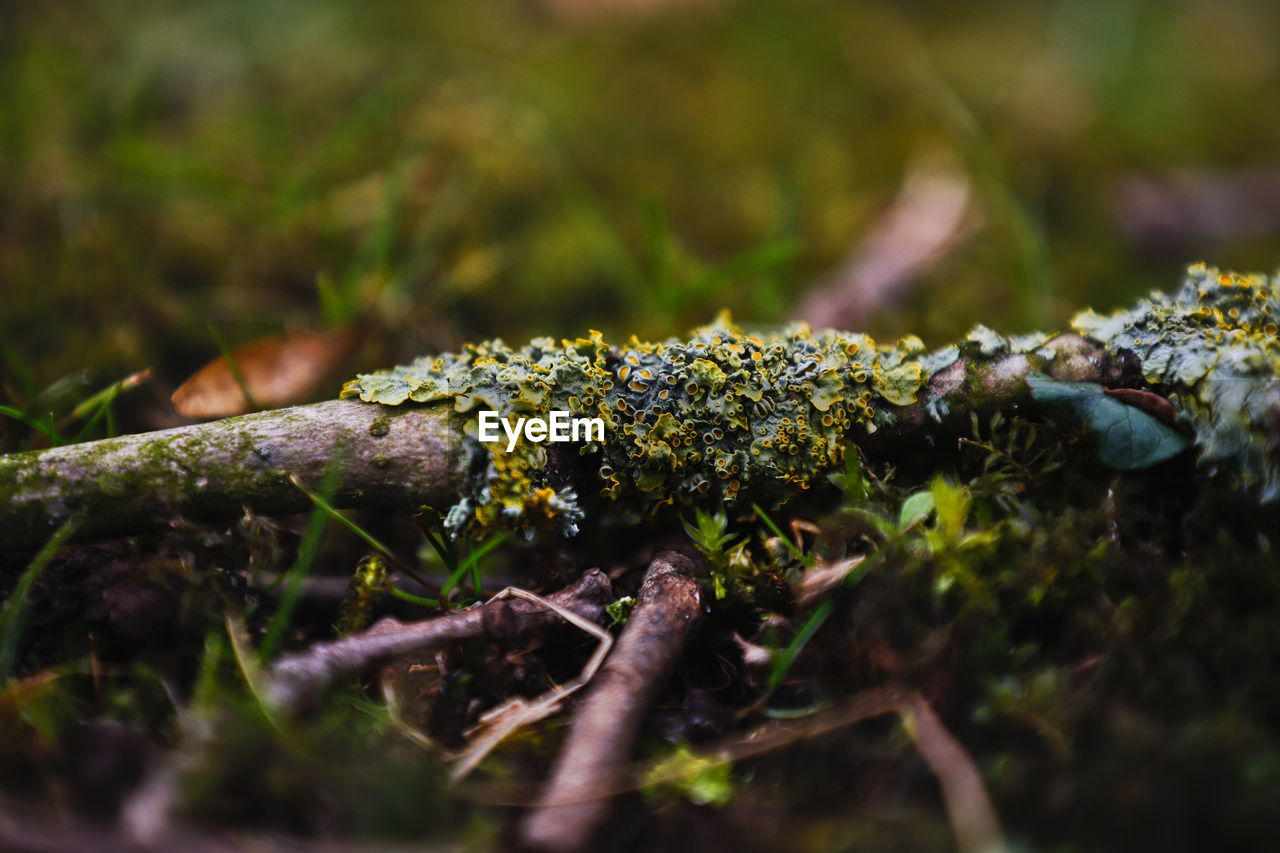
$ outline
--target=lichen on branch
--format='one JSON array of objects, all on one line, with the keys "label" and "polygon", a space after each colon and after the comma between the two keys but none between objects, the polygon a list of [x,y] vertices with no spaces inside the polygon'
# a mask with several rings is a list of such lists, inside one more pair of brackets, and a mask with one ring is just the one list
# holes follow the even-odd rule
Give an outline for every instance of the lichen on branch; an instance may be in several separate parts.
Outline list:
[{"label": "lichen on branch", "polygon": [[[1041,370],[1076,380],[1103,382],[1111,374],[1100,363],[1137,358],[1145,382],[1171,397],[1179,418],[1194,428],[1202,460],[1231,475],[1231,484],[1250,489],[1259,485],[1262,501],[1280,498],[1277,443],[1280,432],[1280,351],[1274,319],[1280,311],[1277,279],[1222,273],[1197,264],[1175,296],[1155,294],[1128,311],[1107,318],[1086,310],[1072,322],[1077,334],[1004,336],[979,325],[959,344],[929,352],[915,336],[881,347],[865,334],[812,330],[804,323],[773,332],[749,333],[723,316],[684,339],[609,345],[598,331],[574,341],[539,338],[516,350],[497,339],[353,379],[342,395],[385,404],[451,402],[467,439],[469,480],[445,520],[453,534],[503,527],[531,535],[539,528],[574,534],[583,513],[577,493],[585,486],[648,513],[673,503],[778,504],[817,484],[843,461],[845,450],[886,426],[940,422],[958,405],[970,409],[1028,399],[1026,375]],[[552,409],[605,420],[605,440],[576,446],[596,480],[585,484],[564,466],[551,463],[544,447],[521,438],[513,448],[478,442],[478,413],[493,410],[505,417],[546,416]]]},{"label": "lichen on branch", "polygon": [[912,403],[926,376],[929,362],[919,338],[906,338],[891,347],[879,347],[866,335],[827,331],[815,334],[803,323],[774,333],[748,334],[725,317],[693,332],[688,339],[610,346],[597,331],[571,342],[540,338],[517,350],[498,340],[465,347],[461,352],[421,358],[406,367],[360,376],[346,385],[342,394],[385,404],[452,401],[472,450],[472,484],[445,520],[453,533],[502,526],[530,533],[543,526],[571,534],[582,513],[569,474],[550,465],[544,448],[521,439],[509,453],[501,443],[482,444],[477,440],[479,411],[492,410],[507,418],[561,410],[605,421],[605,441],[578,444],[580,454],[589,458],[602,494],[652,510],[671,503],[767,501],[808,489],[843,460],[846,444],[875,430],[877,405]]},{"label": "lichen on branch", "polygon": [[[1154,294],[1131,309],[1106,317],[1087,311],[1075,318],[1072,332],[1005,337],[980,326],[955,345],[928,352],[916,337],[879,347],[866,335],[796,327],[750,334],[723,318],[683,340],[609,345],[598,333],[573,341],[536,340],[517,350],[495,341],[352,380],[342,393],[377,405],[347,399],[159,432],[0,456],[0,548],[36,548],[73,514],[84,515],[77,538],[122,535],[163,527],[177,516],[210,521],[237,517],[247,507],[262,514],[297,512],[308,504],[289,477],[317,483],[338,445],[349,449],[335,503],[444,509],[450,531],[479,534],[496,529],[575,531],[585,512],[579,495],[596,493],[625,511],[654,512],[666,506],[777,507],[839,472],[849,444],[859,446],[861,459],[890,461],[944,445],[976,414],[1020,411],[1033,404],[1027,377],[1038,372],[1057,382],[1092,383],[1097,394],[1119,388],[1149,390],[1169,399],[1176,426],[1194,436],[1200,471],[1226,488],[1262,502],[1280,501],[1280,277],[1231,274],[1196,265],[1175,295]],[[549,451],[541,443],[483,444],[477,440],[478,411],[486,408],[511,416],[545,416],[554,409],[606,421],[605,440]]]},{"label": "lichen on branch", "polygon": [[1277,324],[1280,313],[1280,276],[1242,275],[1197,264],[1190,267],[1180,289],[1172,295],[1155,292],[1132,309],[1105,316],[1085,310],[1072,321],[1073,328],[1102,342],[1110,351],[1131,351],[1139,360],[1145,381],[1167,393],[1180,416],[1194,431],[1201,467],[1239,488],[1257,492],[1260,502],[1280,501],[1280,341]]}]

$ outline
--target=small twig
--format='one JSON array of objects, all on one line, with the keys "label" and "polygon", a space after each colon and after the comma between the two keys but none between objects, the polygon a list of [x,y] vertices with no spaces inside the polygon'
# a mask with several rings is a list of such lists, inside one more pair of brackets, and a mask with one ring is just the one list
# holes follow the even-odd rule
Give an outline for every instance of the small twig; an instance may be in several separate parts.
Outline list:
[{"label": "small twig", "polygon": [[615,649],[593,681],[593,687],[577,713],[551,777],[535,811],[522,824],[519,843],[530,849],[564,851],[583,850],[607,815],[609,794],[617,789],[644,715],[659,688],[674,667],[684,646],[703,614],[701,590],[695,575],[703,568],[690,557],[672,550],[657,554],[648,569],[635,606]]},{"label": "small twig", "polygon": [[911,691],[906,702],[897,710],[921,755],[937,777],[952,828],[956,835],[958,849],[964,853],[996,853],[1007,849],[995,811],[983,785],[981,777],[967,752],[942,723],[927,701],[917,691]]},{"label": "small twig", "polygon": [[[472,638],[508,641],[555,624],[562,618],[598,622],[613,595],[606,575],[594,568],[573,584],[548,597],[554,612],[529,601],[498,600],[422,622],[405,624],[387,618],[366,632],[312,647],[308,651],[279,660],[267,673],[260,669],[242,623],[228,616],[228,632],[243,675],[271,724],[277,728],[288,719],[280,715],[300,708],[326,686],[343,677],[353,675],[390,658],[446,642]],[[204,752],[216,739],[213,723],[198,715],[184,715],[184,746],[167,756],[125,802],[121,817],[131,840],[148,846],[173,836],[172,818],[177,806],[183,779],[202,763]],[[398,727],[407,728],[396,716]]]},{"label": "small twig", "polygon": [[[305,651],[282,659],[271,668],[266,689],[267,703],[274,708],[287,710],[302,707],[319,692],[340,679],[358,674],[379,663],[397,656],[458,640],[483,638],[508,640],[554,624],[561,617],[539,605],[521,601],[494,600],[485,604],[420,622],[406,624],[390,618],[381,621],[368,631],[331,642],[317,644]],[[611,596],[608,578],[594,568],[572,585],[550,596],[550,601],[588,621],[599,621]]]},{"label": "small twig", "polygon": [[898,714],[921,756],[937,778],[959,850],[963,853],[999,853],[1007,849],[998,818],[973,761],[963,747],[945,727],[924,697],[914,689],[899,685],[888,685],[863,691],[840,705],[822,710],[805,719],[772,726],[704,752],[709,756],[728,762],[738,761],[827,733],[847,725],[892,713]]}]

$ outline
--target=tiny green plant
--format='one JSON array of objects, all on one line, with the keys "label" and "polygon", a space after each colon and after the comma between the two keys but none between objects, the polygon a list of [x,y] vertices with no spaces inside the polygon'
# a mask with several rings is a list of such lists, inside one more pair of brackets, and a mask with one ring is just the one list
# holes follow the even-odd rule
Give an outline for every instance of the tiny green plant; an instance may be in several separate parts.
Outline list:
[{"label": "tiny green plant", "polygon": [[692,542],[711,563],[723,566],[727,559],[726,554],[737,535],[727,532],[728,521],[725,509],[721,506],[712,513],[696,508],[693,521],[684,520],[683,525]]}]

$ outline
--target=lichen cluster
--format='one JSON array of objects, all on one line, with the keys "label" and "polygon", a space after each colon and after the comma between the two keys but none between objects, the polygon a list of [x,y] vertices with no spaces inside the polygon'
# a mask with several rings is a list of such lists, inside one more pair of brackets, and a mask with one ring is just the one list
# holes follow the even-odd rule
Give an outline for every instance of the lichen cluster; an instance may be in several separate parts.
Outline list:
[{"label": "lichen cluster", "polygon": [[878,347],[868,336],[827,331],[816,334],[802,324],[769,334],[748,334],[723,317],[684,340],[610,346],[597,332],[570,342],[540,338],[517,350],[495,341],[465,347],[461,352],[421,358],[408,366],[361,376],[344,386],[343,395],[391,405],[452,400],[455,411],[466,417],[471,481],[461,501],[445,517],[451,532],[505,527],[527,533],[549,526],[571,534],[582,511],[567,475],[549,464],[545,447],[520,440],[509,454],[502,443],[481,444],[477,438],[479,410],[495,410],[505,417],[543,415],[554,409],[605,420],[605,440],[576,446],[596,472],[600,493],[614,499],[627,499],[644,512],[675,502],[737,503],[748,499],[774,503],[808,488],[843,460],[847,439],[858,430],[872,431],[877,403],[910,404],[923,381],[922,342],[910,337],[891,347]]},{"label": "lichen cluster", "polygon": [[1194,429],[1201,468],[1241,490],[1255,492],[1262,503],[1280,500],[1280,336],[1276,335],[1280,308],[1280,276],[1228,273],[1199,264],[1190,267],[1179,290],[1172,295],[1155,292],[1132,309],[1104,317],[1086,310],[1071,322],[1075,330],[1098,340],[1114,351],[1128,350],[1139,357],[1145,380],[1168,395],[1184,420]]},{"label": "lichen cluster", "polygon": [[[342,395],[390,405],[452,401],[467,436],[469,482],[444,521],[453,534],[508,528],[529,535],[541,528],[572,534],[583,514],[573,480],[563,464],[553,464],[544,446],[521,439],[508,453],[504,443],[478,442],[478,411],[488,409],[505,416],[544,416],[553,409],[605,420],[605,441],[578,445],[577,482],[645,513],[670,504],[777,504],[810,487],[842,462],[847,443],[893,420],[892,407],[914,403],[927,377],[961,357],[975,363],[1014,353],[1027,354],[1025,370],[1054,361],[1057,352],[1043,333],[1007,338],[981,326],[956,345],[928,352],[914,336],[884,348],[862,334],[812,330],[802,324],[771,333],[748,334],[724,317],[682,339],[611,346],[596,332],[573,341],[539,338],[516,350],[498,340],[464,347],[461,352],[420,358],[408,366],[358,376],[344,387]],[[1194,429],[1202,466],[1265,502],[1280,499],[1280,349],[1275,318],[1280,314],[1280,278],[1222,273],[1197,264],[1175,295],[1154,294],[1132,309],[1106,317],[1087,311],[1074,318],[1073,328],[1116,352],[1127,350],[1139,357],[1146,381],[1172,400],[1180,418]],[[919,402],[938,419],[947,401],[933,392]]]}]

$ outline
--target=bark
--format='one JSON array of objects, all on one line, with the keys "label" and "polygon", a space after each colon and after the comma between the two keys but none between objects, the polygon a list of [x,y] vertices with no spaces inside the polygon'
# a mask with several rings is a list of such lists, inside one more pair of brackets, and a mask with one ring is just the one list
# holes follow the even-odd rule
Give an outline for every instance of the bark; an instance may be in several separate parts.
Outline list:
[{"label": "bark", "polygon": [[35,549],[69,518],[77,517],[76,538],[87,539],[140,533],[164,527],[178,517],[195,521],[226,521],[248,510],[265,514],[287,514],[308,510],[311,501],[290,481],[290,474],[318,489],[331,458],[342,468],[333,502],[339,506],[446,506],[454,501],[461,465],[461,436],[451,423],[449,406],[384,406],[342,399],[312,405],[263,412],[209,423],[0,457],[0,549]]}]

